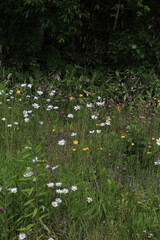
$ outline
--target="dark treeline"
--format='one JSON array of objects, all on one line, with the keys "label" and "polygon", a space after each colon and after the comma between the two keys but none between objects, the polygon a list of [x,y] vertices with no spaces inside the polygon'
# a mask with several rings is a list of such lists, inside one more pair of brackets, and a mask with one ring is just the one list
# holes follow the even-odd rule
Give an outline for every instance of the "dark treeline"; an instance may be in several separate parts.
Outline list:
[{"label": "dark treeline", "polygon": [[29,69],[31,65],[39,66],[43,69],[61,69],[68,63],[82,66],[105,66],[110,69],[117,68],[123,69],[129,67],[151,69],[155,69],[158,73],[160,70],[160,0],[77,0],[6,0],[0,2],[0,55],[1,67],[6,66],[11,67],[15,65],[18,69],[25,70]]}]

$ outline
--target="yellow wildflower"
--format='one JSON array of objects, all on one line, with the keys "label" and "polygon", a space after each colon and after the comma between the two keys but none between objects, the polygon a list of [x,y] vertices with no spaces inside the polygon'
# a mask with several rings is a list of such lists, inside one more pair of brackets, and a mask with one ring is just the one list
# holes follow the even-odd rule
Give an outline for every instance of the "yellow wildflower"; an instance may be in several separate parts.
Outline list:
[{"label": "yellow wildflower", "polygon": [[73,144],[77,145],[75,144],[78,144],[78,142],[79,141],[75,140],[74,139]]},{"label": "yellow wildflower", "polygon": [[121,139],[125,139],[127,137],[123,135],[122,134]]},{"label": "yellow wildflower", "polygon": [[70,97],[70,100],[74,100],[75,98],[74,97]]},{"label": "yellow wildflower", "polygon": [[88,151],[90,149],[87,147],[82,149],[84,151]]},{"label": "yellow wildflower", "polygon": [[22,91],[18,90],[16,92],[17,94],[21,94],[19,93]]}]

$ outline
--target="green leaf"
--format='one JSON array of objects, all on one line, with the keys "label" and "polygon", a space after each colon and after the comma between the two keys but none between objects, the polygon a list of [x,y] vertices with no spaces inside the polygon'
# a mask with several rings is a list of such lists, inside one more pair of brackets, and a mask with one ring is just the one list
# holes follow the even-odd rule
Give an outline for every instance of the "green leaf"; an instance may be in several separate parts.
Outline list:
[{"label": "green leaf", "polygon": [[24,192],[28,193],[29,197],[34,190],[34,186],[33,188],[28,189],[24,189],[20,191],[23,192]]},{"label": "green leaf", "polygon": [[136,49],[137,47],[138,46],[134,44],[130,47],[132,47],[132,49]]},{"label": "green leaf", "polygon": [[30,203],[34,201],[34,199],[31,199],[25,203],[24,206],[26,206],[30,204]]},{"label": "green leaf", "polygon": [[49,234],[51,234],[51,230],[44,224],[41,218],[39,218],[39,221],[43,227],[48,233]]},{"label": "green leaf", "polygon": [[38,211],[38,208],[35,208],[33,212],[32,218],[34,218],[36,215]]},{"label": "green leaf", "polygon": [[31,229],[35,224],[29,224],[27,227],[19,228],[18,231],[27,231]]}]

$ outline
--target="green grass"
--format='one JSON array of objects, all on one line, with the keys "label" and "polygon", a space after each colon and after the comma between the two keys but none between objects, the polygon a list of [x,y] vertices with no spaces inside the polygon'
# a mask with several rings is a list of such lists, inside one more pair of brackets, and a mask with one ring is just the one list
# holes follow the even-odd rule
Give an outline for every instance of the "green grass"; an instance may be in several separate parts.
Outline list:
[{"label": "green grass", "polygon": [[[143,240],[150,239],[159,240],[160,232],[159,224],[160,220],[160,197],[159,193],[160,181],[160,165],[154,165],[159,159],[159,147],[155,141],[160,137],[159,133],[160,127],[158,99],[128,98],[124,103],[120,103],[106,97],[99,98],[96,94],[92,95],[80,95],[76,92],[67,94],[46,83],[30,87],[18,85],[9,90],[1,91],[0,100],[0,185],[1,189],[0,196],[0,239],[5,240],[26,239],[20,233],[25,233],[28,240],[34,239],[49,240],[47,239],[66,240],[131,240],[138,239]],[[55,207],[51,204],[57,198],[61,198],[62,202]],[[67,188],[69,193],[57,193],[57,189],[61,190]],[[76,191],[71,190],[71,186],[78,186]],[[54,187],[47,187],[48,183],[54,183]],[[39,105],[37,109],[32,106],[35,102]],[[63,145],[58,144],[60,140],[65,140]],[[74,106],[80,106],[80,110],[75,110]],[[73,114],[74,118],[69,118],[67,114]],[[91,102],[94,107],[87,107]],[[55,186],[60,182],[62,186]],[[49,104],[51,109],[46,110]],[[70,135],[77,132],[76,136]],[[33,111],[28,113],[22,111]],[[30,176],[26,177],[27,172]],[[88,196],[91,201],[87,200]],[[54,90],[53,94],[49,94]],[[12,188],[16,188],[15,192]]]}]

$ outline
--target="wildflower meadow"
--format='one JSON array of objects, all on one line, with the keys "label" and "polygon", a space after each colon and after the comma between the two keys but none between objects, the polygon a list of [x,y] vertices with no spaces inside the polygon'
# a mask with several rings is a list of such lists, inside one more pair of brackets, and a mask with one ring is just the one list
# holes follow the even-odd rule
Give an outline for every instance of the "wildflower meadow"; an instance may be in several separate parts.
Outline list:
[{"label": "wildflower meadow", "polygon": [[46,81],[38,83],[17,83],[13,86],[0,85],[0,219],[0,240],[133,240],[145,240],[149,239],[160,240],[160,113],[160,100],[156,98],[146,98],[141,95],[135,96],[129,96],[122,102],[115,97],[109,98],[104,91],[94,92],[67,90]]}]

